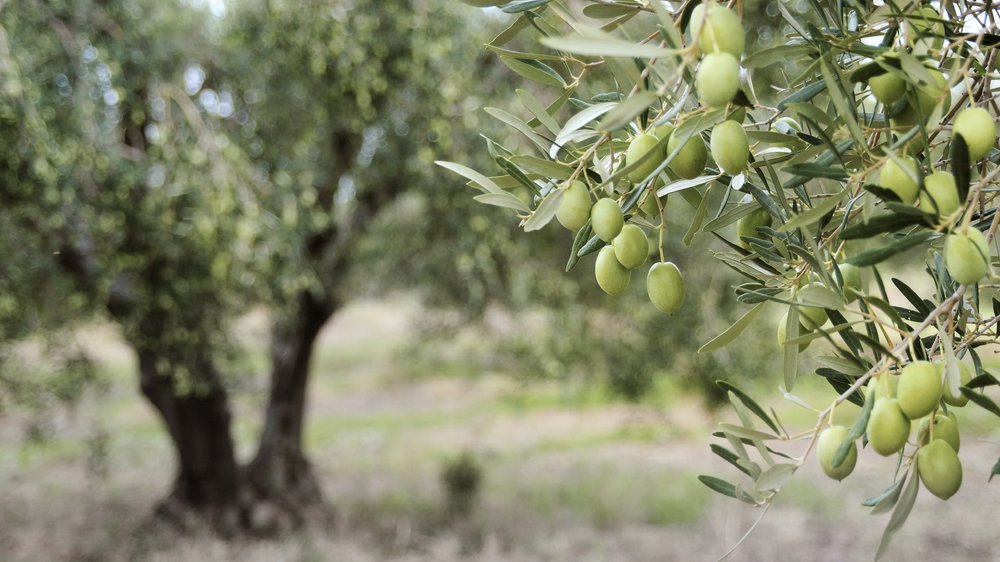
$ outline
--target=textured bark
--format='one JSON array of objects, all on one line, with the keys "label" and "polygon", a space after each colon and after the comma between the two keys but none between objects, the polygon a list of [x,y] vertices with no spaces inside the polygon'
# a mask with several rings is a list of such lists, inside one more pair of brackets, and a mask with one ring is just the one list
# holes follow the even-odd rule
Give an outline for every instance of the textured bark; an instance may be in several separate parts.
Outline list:
[{"label": "textured bark", "polygon": [[[159,358],[153,351],[139,351],[141,390],[160,416],[169,431],[177,459],[177,473],[171,493],[161,504],[158,513],[184,526],[192,514],[208,517],[216,529],[226,534],[233,532],[239,524],[239,494],[241,479],[236,461],[230,429],[230,416],[227,392],[219,385],[213,383],[207,392],[178,394],[170,377],[159,374],[157,367]],[[211,364],[198,365],[203,371],[200,375],[211,382],[218,378]]]},{"label": "textured bark", "polygon": [[298,526],[309,516],[326,513],[321,489],[303,449],[303,426],[306,409],[305,405],[311,359],[318,334],[335,309],[334,303],[317,301],[309,292],[302,292],[295,315],[275,326],[272,344],[271,390],[264,425],[256,455],[247,467],[247,478],[255,504],[250,513],[250,527],[259,532],[278,532],[289,526]]}]

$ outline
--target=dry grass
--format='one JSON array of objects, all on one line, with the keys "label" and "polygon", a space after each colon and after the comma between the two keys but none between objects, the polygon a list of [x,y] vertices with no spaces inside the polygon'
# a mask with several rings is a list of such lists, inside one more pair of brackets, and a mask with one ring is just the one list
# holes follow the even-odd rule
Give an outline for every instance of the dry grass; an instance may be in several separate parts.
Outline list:
[{"label": "dry grass", "polygon": [[[672,397],[669,412],[649,405],[626,405],[593,398],[590,390],[553,386],[522,387],[506,376],[483,371],[443,375],[399,376],[417,367],[397,354],[410,331],[406,320],[413,305],[368,303],[349,309],[325,332],[310,404],[309,446],[329,499],[339,510],[338,522],[333,528],[309,528],[281,541],[222,541],[210,535],[177,537],[149,522],[150,507],[164,494],[171,478],[170,449],[151,411],[135,396],[131,379],[117,380],[107,395],[87,399],[70,418],[66,413],[50,441],[25,442],[21,429],[29,416],[17,411],[0,420],[0,561],[72,560],[367,561],[713,560],[725,552],[755,520],[759,511],[712,495],[694,479],[701,472],[732,476],[729,467],[709,453],[704,437],[715,421],[686,396]],[[868,516],[859,501],[884,489],[891,476],[892,462],[864,453],[854,476],[841,485],[822,477],[810,462],[732,560],[863,560],[872,557],[888,516]],[[912,518],[897,536],[889,560],[1000,560],[992,519],[1000,503],[1000,484],[986,485],[985,478],[1000,449],[996,430],[962,444],[967,483],[952,501],[942,502],[922,492]],[[444,462],[463,450],[474,451],[485,470],[481,498],[471,515],[455,522],[446,516],[439,475]],[[130,358],[108,331],[89,343],[114,370],[127,372]],[[236,429],[246,452],[256,429],[254,383],[236,410],[245,418]],[[250,337],[263,337],[258,317],[241,326]],[[96,454],[94,433],[107,433],[104,454]]]}]

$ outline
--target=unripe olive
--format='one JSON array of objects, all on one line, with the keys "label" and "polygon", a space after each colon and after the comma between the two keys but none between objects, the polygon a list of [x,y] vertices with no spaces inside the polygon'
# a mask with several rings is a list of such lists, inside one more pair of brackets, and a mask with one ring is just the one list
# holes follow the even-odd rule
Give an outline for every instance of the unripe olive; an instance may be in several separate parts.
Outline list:
[{"label": "unripe olive", "polygon": [[727,120],[713,127],[710,139],[712,157],[721,169],[726,173],[732,175],[738,174],[746,167],[749,156],[749,143],[745,131],[737,121]]},{"label": "unripe olive", "polygon": [[[959,391],[957,394],[951,394],[950,386],[946,381],[943,386],[943,399],[948,406],[961,407],[967,404],[969,400],[966,396]],[[972,378],[971,372],[964,362],[958,362],[959,380],[961,386],[966,386]],[[943,362],[938,364],[938,368],[943,372],[945,366]]]},{"label": "unripe olive", "polygon": [[885,373],[870,379],[867,387],[870,392],[874,392],[874,399],[877,400],[880,398],[896,398],[897,392],[898,377]]},{"label": "unripe olive", "polygon": [[617,236],[624,226],[624,218],[621,210],[616,201],[610,198],[600,198],[593,206],[591,213],[591,226],[593,230],[600,238],[606,242],[610,242]]},{"label": "unripe olive", "polygon": [[918,199],[919,187],[916,179],[917,175],[917,168],[916,161],[910,156],[900,156],[900,160],[905,164],[906,169],[899,166],[895,160],[890,159],[885,162],[880,172],[879,183],[882,187],[888,189],[896,194],[904,204],[912,204]]},{"label": "unripe olive", "polygon": [[937,69],[929,68],[927,70],[932,82],[919,85],[914,94],[908,101],[906,107],[894,119],[897,125],[908,127],[916,125],[919,117],[926,121],[937,105],[942,103],[946,106],[950,105],[950,91],[947,87],[947,82],[943,75]]},{"label": "unripe olive", "polygon": [[855,443],[852,444],[847,455],[839,467],[833,468],[833,461],[837,451],[848,436],[849,432],[848,427],[837,425],[828,428],[821,433],[817,442],[817,457],[823,471],[831,478],[838,480],[842,480],[852,472],[857,462],[857,447]]},{"label": "unripe olive", "polygon": [[603,291],[612,296],[620,294],[628,286],[631,276],[630,270],[624,267],[617,259],[614,251],[611,246],[605,246],[598,254],[595,264],[595,276],[598,284]]},{"label": "unripe olive", "polygon": [[928,361],[914,361],[902,369],[897,388],[897,396],[900,408],[906,416],[912,420],[927,415],[939,405],[942,395],[941,375],[936,367]]},{"label": "unripe olive", "polygon": [[[641,134],[632,139],[625,153],[626,164],[631,165],[639,160],[649,152],[654,149],[658,142],[657,137],[651,134]],[[638,183],[647,177],[658,167],[662,160],[654,156],[646,159],[639,167],[634,169],[628,174],[628,178],[633,182]]]},{"label": "unripe olive", "polygon": [[746,107],[740,106],[732,107],[726,116],[726,119],[739,123],[743,123],[746,117]]},{"label": "unripe olive", "polygon": [[621,231],[614,239],[612,243],[615,255],[620,264],[629,269],[634,269],[644,264],[649,254],[649,245],[645,234],[641,228],[632,224],[628,224],[623,227]]},{"label": "unripe olive", "polygon": [[696,77],[696,87],[699,99],[706,105],[710,107],[722,107],[731,101],[738,91],[740,83],[739,76],[739,64],[736,58],[727,53],[714,53],[705,56],[700,65]]},{"label": "unripe olive", "polygon": [[855,300],[862,289],[862,283],[860,269],[854,265],[846,263],[838,265],[843,279],[843,287],[845,295],[849,301]]},{"label": "unripe olive", "polygon": [[[647,217],[659,216],[660,206],[657,202],[657,197],[654,192],[650,191],[643,199],[638,209]],[[664,197],[660,199],[664,207],[667,198]]]},{"label": "unripe olive", "polygon": [[867,425],[868,442],[877,453],[883,456],[889,456],[901,450],[906,443],[910,430],[910,421],[900,408],[897,399],[891,398],[877,398],[873,407]]},{"label": "unripe olive", "polygon": [[939,413],[934,416],[934,423],[933,430],[930,429],[930,416],[923,418],[918,426],[917,432],[918,442],[923,445],[927,443],[932,435],[934,440],[939,439],[944,440],[957,453],[960,449],[960,435],[957,420],[942,413]]},{"label": "unripe olive", "polygon": [[961,206],[954,176],[950,172],[938,171],[924,178],[924,184],[925,190],[920,192],[919,196],[920,206],[924,211],[944,216],[950,215]]},{"label": "unripe olive", "polygon": [[[670,169],[678,176],[685,179],[692,179],[700,175],[704,172],[707,159],[707,150],[705,144],[700,135],[692,135],[685,143],[669,165]],[[668,142],[667,151],[669,155],[681,145],[681,138],[673,134]]]},{"label": "unripe olive", "polygon": [[963,476],[961,463],[956,452],[943,440],[934,439],[919,450],[917,457],[917,467],[920,478],[926,488],[933,494],[942,499],[948,499],[957,492],[961,485]]},{"label": "unripe olive", "polygon": [[[805,305],[799,307],[799,318],[801,323],[805,326],[812,329],[818,328],[825,324],[828,318],[824,308],[815,306]],[[816,302],[816,299],[809,299],[810,294],[816,292],[827,292],[823,285],[817,282],[813,282],[805,285],[799,291],[799,297],[800,301],[809,301]]]},{"label": "unripe olive", "polygon": [[592,203],[588,190],[583,182],[574,180],[561,198],[556,214],[556,218],[561,225],[574,232],[582,227],[590,216]]},{"label": "unripe olive", "polygon": [[745,49],[745,32],[738,16],[729,9],[714,2],[706,2],[695,7],[691,14],[691,24],[692,36],[695,40],[700,51],[706,54],[718,52],[724,52],[738,58]]},{"label": "unripe olive", "polygon": [[659,262],[652,266],[647,275],[647,290],[650,300],[657,309],[667,314],[673,314],[679,310],[683,303],[685,295],[684,280],[677,266],[671,262]]},{"label": "unripe olive", "polygon": [[868,82],[872,92],[876,99],[886,105],[892,104],[901,99],[905,95],[906,87],[906,82],[896,74],[890,71],[884,72],[886,73],[870,78]]},{"label": "unripe olive", "polygon": [[979,107],[965,109],[958,113],[953,122],[953,134],[960,134],[968,146],[970,160],[977,161],[987,155],[996,142],[997,137],[996,126],[992,115],[984,108]]},{"label": "unripe olive", "polygon": [[673,125],[669,123],[664,123],[666,124],[659,125],[655,127],[652,133],[658,140],[662,140],[667,137],[669,137],[672,133],[674,129]]},{"label": "unripe olive", "polygon": [[737,234],[739,238],[738,242],[741,247],[749,250],[751,245],[742,238],[747,237],[759,238],[760,234],[756,231],[758,227],[770,227],[772,224],[772,217],[765,208],[759,208],[738,220],[737,225]]},{"label": "unripe olive", "polygon": [[963,285],[972,285],[990,273],[990,251],[985,237],[982,232],[972,226],[965,232],[958,231],[946,237],[944,252],[946,268],[953,279]]},{"label": "unripe olive", "polygon": [[[783,348],[789,338],[787,335],[787,321],[788,313],[786,312],[779,321],[777,327],[776,337],[779,348]],[[797,338],[811,333],[813,329],[805,327],[799,322]],[[805,349],[811,344],[811,340],[799,344],[799,350],[801,351]]]}]

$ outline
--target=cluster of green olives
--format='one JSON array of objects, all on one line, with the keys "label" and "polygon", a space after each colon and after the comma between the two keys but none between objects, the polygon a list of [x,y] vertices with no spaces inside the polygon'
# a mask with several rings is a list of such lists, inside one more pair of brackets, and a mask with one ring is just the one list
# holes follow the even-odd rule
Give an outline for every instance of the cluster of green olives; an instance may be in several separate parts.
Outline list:
[{"label": "cluster of green olives", "polygon": [[[868,443],[877,454],[884,456],[894,455],[903,450],[909,439],[913,420],[920,420],[916,432],[917,451],[915,457],[917,472],[926,489],[941,499],[948,499],[958,491],[962,482],[962,466],[958,456],[960,441],[958,422],[953,411],[942,411],[942,403],[953,408],[963,407],[969,401],[965,395],[952,393],[949,385],[943,384],[945,367],[943,362],[914,361],[900,370],[899,374],[881,373],[870,380],[867,390],[873,403],[866,429]],[[849,430],[844,426],[834,425],[822,432],[817,443],[817,454],[821,469],[832,478],[841,480],[853,472],[857,459],[857,445],[852,443],[847,456],[839,466],[834,466],[833,461],[838,449],[849,437]],[[972,373],[964,363],[958,362],[960,385],[968,384]]]},{"label": "cluster of green olives", "polygon": [[699,99],[708,107],[722,107],[729,103],[738,92],[740,83],[740,67],[739,60],[745,48],[745,33],[739,17],[729,9],[714,2],[706,2],[696,6],[691,15],[691,23],[692,37],[699,52],[704,55],[697,71],[695,84]]},{"label": "cluster of green olives", "polygon": [[[576,231],[583,227],[589,218],[593,232],[602,240],[608,244],[599,251],[595,264],[595,277],[600,288],[610,295],[618,295],[626,289],[631,280],[632,270],[640,268],[647,262],[651,249],[646,234],[640,226],[627,223],[618,202],[609,197],[604,197],[592,204],[591,195],[583,182],[573,180],[564,194],[556,213],[557,220],[569,230]],[[664,313],[673,314],[682,306],[685,294],[683,277],[676,265],[670,262],[658,262],[650,268],[647,275],[647,290],[649,298],[655,307]],[[657,208],[660,204],[650,189],[649,198]],[[647,206],[647,214],[652,214]]]}]

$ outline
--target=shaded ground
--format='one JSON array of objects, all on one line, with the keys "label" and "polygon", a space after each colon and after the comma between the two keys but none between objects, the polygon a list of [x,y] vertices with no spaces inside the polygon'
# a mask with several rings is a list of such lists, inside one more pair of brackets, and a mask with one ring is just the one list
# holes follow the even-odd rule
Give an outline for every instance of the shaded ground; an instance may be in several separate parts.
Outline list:
[{"label": "shaded ground", "polygon": [[[705,438],[716,421],[705,413],[694,398],[680,394],[663,380],[648,403],[633,406],[611,401],[598,389],[558,385],[522,385],[506,374],[463,360],[460,351],[432,361],[406,347],[413,306],[403,302],[388,306],[369,303],[351,307],[324,333],[310,405],[309,446],[329,497],[339,510],[337,527],[308,529],[282,542],[239,541],[227,544],[208,536],[175,538],[148,524],[151,505],[166,492],[171,475],[170,453],[158,423],[135,392],[128,353],[115,343],[109,330],[87,330],[86,339],[99,352],[113,381],[107,393],[56,419],[49,439],[34,443],[23,436],[32,416],[15,411],[0,419],[0,561],[69,560],[394,561],[415,560],[714,560],[726,552],[755,521],[760,511],[712,494],[694,478],[705,472],[733,479],[733,471],[709,452]],[[810,461],[731,560],[860,560],[872,558],[888,516],[870,516],[859,502],[887,486],[895,463],[865,451],[854,475],[841,485],[825,479]],[[1000,502],[1000,483],[985,484],[986,474],[1000,452],[1000,436],[978,411],[961,412],[963,425],[979,430],[962,444],[966,484],[949,503],[922,492],[913,515],[895,539],[889,560],[1000,560],[1000,542],[990,530]],[[440,478],[441,466],[464,450],[474,453],[485,473],[481,497],[470,517],[448,518]],[[237,432],[245,455],[257,430],[263,382],[249,379],[237,409]],[[808,428],[809,413],[781,405],[785,425]],[[241,326],[247,341],[264,341],[259,317]]]}]

